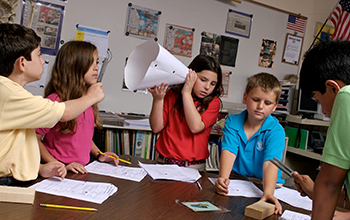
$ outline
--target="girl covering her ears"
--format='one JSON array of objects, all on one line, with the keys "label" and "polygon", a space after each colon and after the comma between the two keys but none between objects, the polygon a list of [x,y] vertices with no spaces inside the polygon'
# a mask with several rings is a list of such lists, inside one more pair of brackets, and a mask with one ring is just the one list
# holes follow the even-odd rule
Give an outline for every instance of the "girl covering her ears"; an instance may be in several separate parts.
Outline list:
[{"label": "girl covering her ears", "polygon": [[[90,160],[90,154],[95,157],[100,161],[108,162],[113,161],[108,155],[119,157],[114,153],[108,152],[104,155],[99,154],[100,151],[93,141],[94,127],[101,129],[102,127],[99,117],[99,112],[97,104],[94,104],[73,120],[66,122],[59,122],[52,128],[44,128],[36,129],[42,160],[45,163],[52,161],[59,161],[65,164],[67,170],[76,173],[88,173],[84,167]],[[85,94],[89,87],[97,82],[98,72],[98,52],[96,46],[88,42],[80,41],[71,41],[64,44],[58,52],[53,66],[51,78],[45,89],[45,95],[49,99],[60,102],[66,101],[78,98]],[[114,160],[116,167],[118,164],[118,160]]]},{"label": "girl covering her ears", "polygon": [[162,83],[160,86],[156,85],[152,88],[147,88],[153,97],[153,102],[150,117],[150,122],[151,128],[154,133],[161,133],[156,143],[155,148],[159,154],[158,159],[158,163],[176,164],[197,169],[200,171],[205,171],[205,159],[209,157],[208,144],[209,137],[213,124],[216,122],[221,104],[220,97],[223,91],[222,84],[222,73],[220,65],[216,59],[206,55],[199,55],[188,65],[189,73],[187,74],[185,83],[167,90],[169,84]]}]

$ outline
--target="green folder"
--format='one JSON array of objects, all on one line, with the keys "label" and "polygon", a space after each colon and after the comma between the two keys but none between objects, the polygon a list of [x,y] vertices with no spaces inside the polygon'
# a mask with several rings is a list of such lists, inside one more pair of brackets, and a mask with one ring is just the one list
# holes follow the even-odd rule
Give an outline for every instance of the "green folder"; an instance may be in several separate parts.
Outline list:
[{"label": "green folder", "polygon": [[[298,132],[298,128],[293,127],[285,126],[285,131],[286,135],[289,139],[288,142],[288,146],[293,147],[297,147],[297,140]],[[308,136],[309,132],[308,130],[302,129],[301,129],[300,133],[300,137],[299,148],[304,150],[307,149]]]}]

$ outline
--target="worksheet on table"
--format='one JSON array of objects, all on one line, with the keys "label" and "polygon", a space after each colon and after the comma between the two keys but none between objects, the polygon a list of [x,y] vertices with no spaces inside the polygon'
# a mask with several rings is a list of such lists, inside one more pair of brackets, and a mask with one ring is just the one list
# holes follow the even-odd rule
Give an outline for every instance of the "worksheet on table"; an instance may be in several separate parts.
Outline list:
[{"label": "worksheet on table", "polygon": [[36,191],[44,193],[51,194],[57,196],[62,196],[75,199],[96,203],[100,204],[106,200],[110,196],[117,192],[118,188],[111,183],[95,182],[67,179],[68,178],[62,179],[58,177],[51,177],[53,178],[43,180],[29,187],[30,188],[35,188]]},{"label": "worksheet on table", "polygon": [[147,173],[143,168],[135,167],[129,167],[120,165],[116,166],[113,164],[106,163],[102,163],[97,161],[95,161],[85,166],[85,167],[88,172],[96,174],[109,176],[133,181],[140,182],[147,174]]}]

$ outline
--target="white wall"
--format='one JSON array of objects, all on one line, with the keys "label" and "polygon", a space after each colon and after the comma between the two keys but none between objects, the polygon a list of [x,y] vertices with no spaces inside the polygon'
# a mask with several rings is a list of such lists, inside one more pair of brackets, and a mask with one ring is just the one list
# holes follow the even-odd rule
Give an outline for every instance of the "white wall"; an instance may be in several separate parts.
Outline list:
[{"label": "white wall", "polygon": [[[127,0],[120,0],[116,1],[104,0],[95,1],[91,0],[67,0],[61,39],[65,41],[74,39],[75,25],[79,24],[112,31],[110,35],[109,46],[113,54],[113,59],[109,64],[103,80],[106,97],[99,105],[101,109],[119,112],[132,112],[149,114],[153,97],[149,94],[127,92],[121,91],[125,58],[129,55],[133,48],[145,41],[143,40],[125,36],[124,31],[127,8],[127,4],[131,2],[136,5],[162,11],[160,18],[158,34],[159,44],[163,44],[166,23],[195,28],[193,50],[193,57],[199,53],[200,43],[200,32],[205,31],[225,35],[239,39],[238,53],[235,68],[222,65],[223,69],[232,71],[228,98],[221,98],[226,102],[241,102],[247,78],[251,75],[263,71],[275,74],[277,78],[283,79],[284,75],[298,72],[298,67],[280,62],[282,55],[286,33],[277,28],[266,31],[268,28],[286,25],[286,20],[278,18],[279,14],[274,11],[266,13],[265,9],[257,5],[243,1],[239,4],[229,0],[137,0],[133,1]],[[304,39],[303,51],[307,50],[313,39],[315,22],[324,22],[337,0],[259,0],[258,2],[271,5],[277,8],[296,13],[300,13],[308,18],[307,27]],[[228,8],[254,14],[251,35],[249,39],[226,34],[225,27]],[[272,39],[278,41],[276,60],[274,69],[258,67],[258,54],[262,38]],[[15,22],[19,23],[22,9],[21,0],[16,10],[17,15]],[[187,66],[193,58],[175,56]],[[43,90],[29,87],[27,89],[36,94],[43,94]],[[54,57],[45,55],[52,65]],[[53,0],[47,0],[56,4],[58,2]]]}]

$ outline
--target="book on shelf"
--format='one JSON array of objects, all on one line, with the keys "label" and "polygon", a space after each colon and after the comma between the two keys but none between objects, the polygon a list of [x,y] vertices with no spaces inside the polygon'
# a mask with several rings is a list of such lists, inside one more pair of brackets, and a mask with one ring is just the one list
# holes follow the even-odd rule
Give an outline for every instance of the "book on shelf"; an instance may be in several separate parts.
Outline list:
[{"label": "book on shelf", "polygon": [[129,132],[128,130],[124,130],[122,131],[123,139],[123,154],[128,155],[130,155],[130,145]]},{"label": "book on shelf", "polygon": [[143,131],[136,131],[135,137],[134,152],[134,156],[139,157],[141,157],[142,150],[143,140]]},{"label": "book on shelf", "polygon": [[288,138],[288,146],[293,147],[299,148],[305,150],[307,150],[307,146],[308,142],[309,131],[304,129],[300,129],[300,133],[298,138],[298,135],[299,129],[294,127],[286,126],[285,127],[285,131],[286,135]]}]

